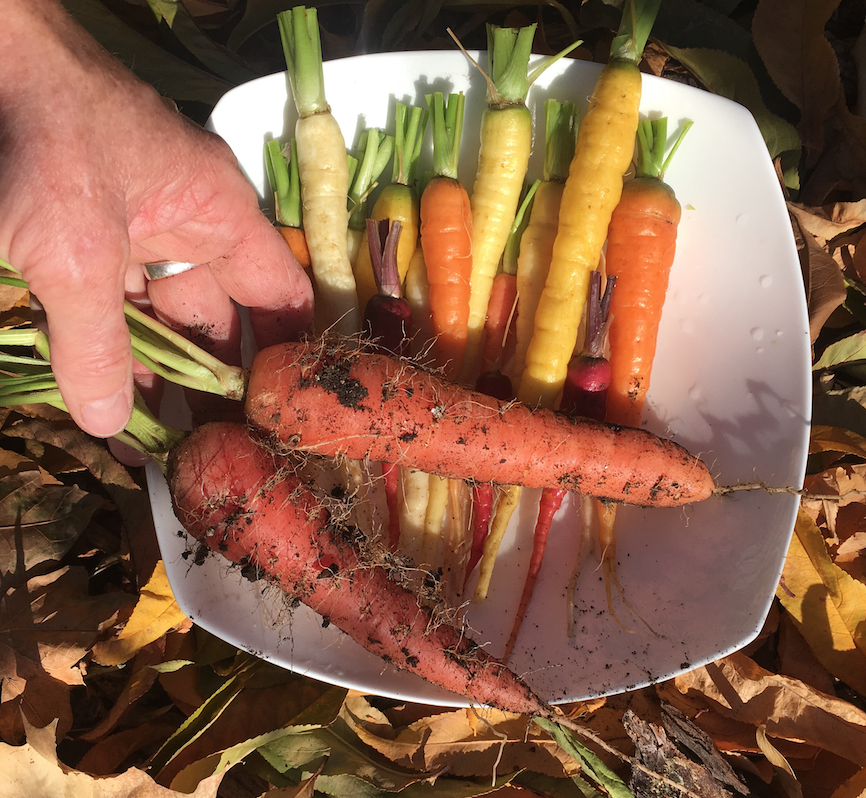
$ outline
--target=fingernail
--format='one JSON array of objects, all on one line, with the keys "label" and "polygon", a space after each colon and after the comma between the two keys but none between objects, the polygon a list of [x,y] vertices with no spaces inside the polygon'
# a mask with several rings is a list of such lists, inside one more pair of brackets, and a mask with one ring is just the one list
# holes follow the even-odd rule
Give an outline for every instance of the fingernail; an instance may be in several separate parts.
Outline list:
[{"label": "fingernail", "polygon": [[89,433],[98,437],[110,437],[121,431],[129,421],[131,410],[131,397],[124,389],[111,396],[82,405],[81,412],[82,419]]}]

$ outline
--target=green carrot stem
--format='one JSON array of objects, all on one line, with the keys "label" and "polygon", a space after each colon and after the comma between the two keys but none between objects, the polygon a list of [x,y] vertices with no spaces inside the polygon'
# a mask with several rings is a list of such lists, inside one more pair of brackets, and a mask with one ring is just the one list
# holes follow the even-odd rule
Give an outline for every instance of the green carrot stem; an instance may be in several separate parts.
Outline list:
[{"label": "green carrot stem", "polygon": [[301,118],[330,111],[325,92],[320,35],[316,9],[299,6],[279,13],[277,18],[288,75],[297,111]]},{"label": "green carrot stem", "polygon": [[288,156],[285,148],[275,139],[269,140],[265,146],[265,160],[269,182],[275,197],[275,216],[278,223],[284,226],[302,228],[302,207],[296,141],[293,137],[288,147]]},{"label": "green carrot stem", "polygon": [[663,117],[655,120],[641,120],[638,127],[638,154],[636,166],[636,177],[647,177],[662,180],[673,157],[693,123],[690,119],[684,122],[682,129],[666,157],[667,145],[667,118]]},{"label": "green carrot stem", "polygon": [[[229,366],[151,317],[139,310],[129,302],[124,302],[124,309],[132,334],[138,331],[140,349],[144,354],[182,374],[202,379],[202,385],[188,385],[198,389],[222,395],[230,399],[242,400],[245,394],[247,379],[247,372],[239,367]],[[154,338],[146,338],[142,331],[154,336],[161,344],[157,347],[153,346]],[[215,381],[203,376],[203,372],[200,367],[213,376]]]},{"label": "green carrot stem", "polygon": [[627,60],[636,64],[640,62],[644,50],[657,16],[661,0],[626,0],[623,10],[621,24],[616,37],[613,39],[610,51],[610,60]]},{"label": "green carrot stem", "polygon": [[502,258],[501,269],[505,273],[515,275],[517,270],[520,240],[529,220],[529,214],[535,194],[542,180],[535,180],[526,191],[524,196],[519,206],[506,243]]},{"label": "green carrot stem", "polygon": [[357,230],[364,230],[366,215],[366,200],[372,190],[377,186],[377,181],[394,152],[394,138],[376,129],[370,129],[365,132],[358,155],[360,156],[358,168],[352,179],[348,199],[348,205],[350,213],[349,226]]},{"label": "green carrot stem", "polygon": [[549,99],[544,103],[545,125],[545,142],[543,172],[542,176],[545,181],[565,182],[574,153],[578,122],[578,110],[576,104],[570,101],[560,102],[554,99]]},{"label": "green carrot stem", "polygon": [[457,180],[460,145],[462,133],[465,100],[464,93],[450,94],[446,105],[444,96],[440,91],[426,96],[431,113],[431,123],[433,139],[433,170],[435,175]]},{"label": "green carrot stem", "polygon": [[406,104],[398,102],[396,108],[394,145],[394,156],[392,172],[392,183],[404,185],[411,187],[414,181],[416,167],[420,155],[427,123],[429,116],[429,111],[416,106],[409,108]]}]

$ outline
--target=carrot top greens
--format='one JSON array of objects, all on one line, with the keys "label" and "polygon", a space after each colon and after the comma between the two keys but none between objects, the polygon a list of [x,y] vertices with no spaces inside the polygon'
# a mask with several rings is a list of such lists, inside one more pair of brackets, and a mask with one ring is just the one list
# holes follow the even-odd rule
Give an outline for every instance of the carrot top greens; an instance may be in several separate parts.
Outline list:
[{"label": "carrot top greens", "polygon": [[417,164],[423,143],[424,134],[429,116],[429,111],[416,106],[409,108],[406,104],[398,102],[396,108],[394,147],[394,155],[392,175],[392,183],[409,186],[413,183]]},{"label": "carrot top greens", "polygon": [[277,18],[290,84],[298,113],[301,118],[330,111],[325,92],[320,35],[316,9],[299,6],[279,13]]},{"label": "carrot top greens", "polygon": [[284,226],[302,228],[302,211],[301,192],[297,158],[297,143],[293,137],[288,148],[289,152],[275,139],[269,140],[265,146],[265,162],[269,183],[274,193],[276,221]]},{"label": "carrot top greens", "polygon": [[619,30],[611,45],[610,60],[622,60],[639,63],[659,10],[661,0],[628,0],[623,8],[623,14]]},{"label": "carrot top greens", "polygon": [[444,95],[439,91],[425,97],[431,109],[431,124],[433,140],[433,169],[434,175],[457,179],[460,144],[462,133],[465,99],[464,93],[450,94],[446,105]]},{"label": "carrot top greens", "polygon": [[363,134],[356,156],[349,156],[352,179],[348,197],[349,227],[358,230],[363,230],[365,226],[367,198],[372,190],[378,185],[377,181],[393,154],[395,138],[377,129],[368,129]]},{"label": "carrot top greens", "polygon": [[560,102],[554,99],[549,99],[544,102],[545,122],[545,144],[542,180],[549,181],[565,182],[574,153],[577,129],[578,113],[576,105],[571,101]]},{"label": "carrot top greens", "polygon": [[667,117],[653,120],[641,120],[638,129],[638,148],[636,166],[636,177],[647,177],[662,180],[673,157],[686,134],[693,124],[691,120],[684,122],[683,127],[666,158],[665,153],[667,149]]}]

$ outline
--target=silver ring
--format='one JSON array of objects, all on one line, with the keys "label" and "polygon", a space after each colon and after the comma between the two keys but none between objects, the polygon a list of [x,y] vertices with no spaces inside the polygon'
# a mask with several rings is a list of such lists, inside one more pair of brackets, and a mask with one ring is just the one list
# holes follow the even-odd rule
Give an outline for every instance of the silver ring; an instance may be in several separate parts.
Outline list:
[{"label": "silver ring", "polygon": [[167,261],[151,262],[143,264],[148,277],[151,281],[162,279],[180,274],[195,268],[198,264],[187,262]]}]

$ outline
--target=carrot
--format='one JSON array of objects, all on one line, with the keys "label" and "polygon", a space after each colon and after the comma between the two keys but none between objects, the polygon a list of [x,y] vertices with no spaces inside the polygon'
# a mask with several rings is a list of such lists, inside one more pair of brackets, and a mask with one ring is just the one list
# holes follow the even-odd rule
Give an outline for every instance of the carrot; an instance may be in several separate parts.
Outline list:
[{"label": "carrot", "polygon": [[308,269],[311,265],[310,254],[302,224],[302,206],[300,194],[300,179],[297,160],[297,141],[293,138],[288,145],[288,155],[277,139],[270,139],[265,146],[265,161],[268,178],[275,197],[275,216],[277,228],[298,262],[303,268]]},{"label": "carrot", "polygon": [[595,85],[589,107],[580,125],[574,154],[561,200],[558,226],[547,277],[535,316],[534,332],[526,354],[526,364],[518,391],[518,399],[530,405],[553,406],[565,380],[587,294],[590,273],[598,264],[611,216],[621,196],[623,177],[632,160],[641,93],[641,76],[638,63],[661,0],[630,0],[625,6],[619,35],[614,39],[610,57]]},{"label": "carrot", "polygon": [[348,219],[347,198],[349,190],[348,162],[345,141],[338,124],[332,115],[325,95],[321,48],[316,9],[299,6],[278,14],[278,23],[294,101],[299,115],[295,130],[304,212],[304,224],[316,289],[323,309],[320,322],[344,334],[356,334],[360,327],[360,314],[354,278],[348,252]]},{"label": "carrot", "polygon": [[[397,267],[401,279],[405,281],[411,260],[418,245],[419,225],[419,197],[414,185],[416,168],[422,145],[428,117],[428,111],[417,107],[410,108],[403,103],[397,103],[396,110],[393,165],[391,182],[382,189],[369,216],[376,221],[387,219],[401,222],[403,231],[397,253]],[[372,266],[366,245],[363,241],[354,267],[359,300],[363,307],[376,290]]]},{"label": "carrot", "polygon": [[[609,230],[606,266],[609,275],[617,280],[617,288],[611,303],[610,348],[611,375],[606,417],[609,422],[639,427],[650,380],[660,322],[675,252],[677,232],[682,210],[672,189],[663,181],[664,172],[691,124],[687,122],[666,159],[667,135],[667,119],[641,121],[638,132],[638,153],[635,179],[626,183],[619,203],[613,213]],[[609,502],[599,506],[599,527],[598,536],[609,608],[611,604],[611,584],[627,603],[616,570],[615,521],[617,507]]]},{"label": "carrot", "polygon": [[[572,359],[565,384],[560,410],[568,414],[602,421],[605,413],[608,380],[604,378],[609,372],[609,363],[603,355],[607,328],[607,315],[615,280],[609,280],[603,296],[600,289],[602,276],[595,270],[591,275],[587,330],[587,342],[583,352]],[[506,643],[503,661],[507,662],[513,650],[536,584],[554,515],[559,511],[567,491],[560,488],[545,487],[542,491],[533,538],[533,548],[521,598],[509,638]],[[578,500],[584,502],[582,495]]]},{"label": "carrot", "polygon": [[547,68],[579,45],[578,40],[528,72],[536,24],[516,29],[487,24],[489,75],[482,70],[487,86],[487,106],[482,116],[477,170],[471,196],[473,226],[468,331],[461,381],[467,383],[474,382],[492,285],[519,203],[532,145],[532,116],[525,103],[530,87]]},{"label": "carrot", "polygon": [[575,104],[548,99],[544,104],[545,130],[545,142],[542,179],[535,192],[527,225],[520,238],[516,270],[517,288],[520,298],[520,308],[515,325],[515,347],[512,371],[514,377],[519,380],[524,369],[526,354],[532,336],[536,311],[546,279],[558,225],[560,203],[569,165],[574,153],[577,117]]},{"label": "carrot", "polygon": [[446,106],[442,93],[437,92],[427,97],[431,110],[434,156],[434,176],[426,185],[420,199],[420,236],[429,285],[430,306],[435,337],[434,351],[449,375],[456,376],[460,370],[468,332],[470,281],[472,265],[472,218],[468,192],[456,177],[463,118],[464,98],[463,93],[450,95]]},{"label": "carrot", "polygon": [[455,385],[406,362],[326,341],[273,346],[258,353],[253,363],[245,401],[248,422],[271,433],[276,445],[320,454],[410,465],[444,477],[515,484],[527,487],[561,487],[632,504],[668,506],[703,500],[713,492],[713,481],[704,465],[677,444],[642,430],[621,428],[585,419],[575,419],[547,410],[532,410],[518,403],[502,402]]},{"label": "carrot", "polygon": [[610,347],[611,377],[607,418],[615,423],[639,427],[651,374],[660,321],[676,246],[677,230],[682,211],[672,189],[663,180],[664,172],[690,124],[685,126],[668,158],[664,159],[666,144],[666,119],[641,122],[636,177],[625,184],[621,199],[612,216],[608,236],[606,268],[608,274],[617,278],[618,284],[611,305]]}]

